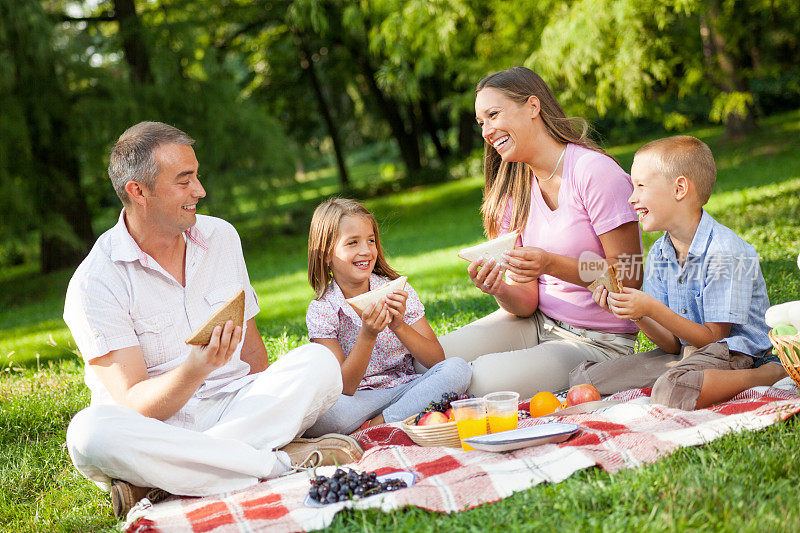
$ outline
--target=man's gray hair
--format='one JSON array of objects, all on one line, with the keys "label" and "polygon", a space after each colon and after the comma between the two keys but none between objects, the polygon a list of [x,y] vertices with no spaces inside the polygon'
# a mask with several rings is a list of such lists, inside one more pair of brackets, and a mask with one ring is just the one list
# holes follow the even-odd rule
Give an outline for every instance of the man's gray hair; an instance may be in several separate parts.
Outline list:
[{"label": "man's gray hair", "polygon": [[155,157],[155,151],[160,145],[169,144],[193,145],[195,141],[184,132],[172,126],[159,122],[140,122],[126,130],[118,139],[111,152],[108,173],[115,191],[125,205],[130,201],[125,187],[129,181],[139,182],[151,190],[154,189],[160,169]]}]

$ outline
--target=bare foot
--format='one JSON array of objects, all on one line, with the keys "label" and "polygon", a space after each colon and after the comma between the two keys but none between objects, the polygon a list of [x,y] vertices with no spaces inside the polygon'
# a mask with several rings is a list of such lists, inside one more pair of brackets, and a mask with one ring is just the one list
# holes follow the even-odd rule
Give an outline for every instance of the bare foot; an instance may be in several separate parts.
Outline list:
[{"label": "bare foot", "polygon": [[379,415],[375,417],[369,421],[369,426],[374,426],[382,424],[386,423],[385,422],[385,420],[382,414],[379,414]]}]

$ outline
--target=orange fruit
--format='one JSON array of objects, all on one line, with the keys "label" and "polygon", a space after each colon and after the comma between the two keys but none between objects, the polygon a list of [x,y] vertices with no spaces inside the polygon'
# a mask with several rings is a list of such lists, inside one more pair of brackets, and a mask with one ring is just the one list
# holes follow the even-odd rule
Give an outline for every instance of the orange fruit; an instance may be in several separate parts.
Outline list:
[{"label": "orange fruit", "polygon": [[561,406],[561,403],[554,394],[548,391],[542,391],[533,396],[530,403],[530,413],[532,417],[537,417],[547,415],[552,413]]}]

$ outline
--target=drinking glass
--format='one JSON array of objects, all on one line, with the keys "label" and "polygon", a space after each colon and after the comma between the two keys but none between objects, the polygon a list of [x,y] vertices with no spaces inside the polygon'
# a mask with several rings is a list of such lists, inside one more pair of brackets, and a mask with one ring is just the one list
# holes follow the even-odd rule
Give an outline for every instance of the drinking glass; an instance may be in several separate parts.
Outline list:
[{"label": "drinking glass", "polygon": [[518,428],[518,407],[519,393],[510,391],[503,391],[488,394],[483,397],[486,401],[489,427],[492,434]]},{"label": "drinking glass", "polygon": [[473,450],[475,449],[464,442],[464,439],[475,436],[487,434],[487,425],[486,402],[484,398],[469,398],[451,402],[451,405],[456,423],[459,437],[462,442],[462,450]]}]

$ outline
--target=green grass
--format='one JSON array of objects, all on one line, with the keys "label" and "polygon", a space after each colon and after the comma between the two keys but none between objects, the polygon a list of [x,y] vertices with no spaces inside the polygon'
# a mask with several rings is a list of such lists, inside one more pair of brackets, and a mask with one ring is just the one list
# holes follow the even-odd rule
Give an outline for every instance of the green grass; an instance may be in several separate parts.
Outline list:
[{"label": "green grass", "polygon": [[[339,513],[332,526],[333,530],[481,531],[502,528],[513,530],[636,530],[791,531],[800,528],[794,488],[800,485],[800,436],[797,418],[764,430],[728,436],[703,447],[685,449],[653,465],[610,475],[596,468],[580,472],[558,485],[543,484],[496,503],[453,515],[431,513],[414,508],[386,514],[374,511]],[[75,412],[88,404],[89,397],[82,381],[82,367],[61,316],[69,271],[42,276],[26,265],[0,272],[0,447],[0,531],[94,531],[115,526],[107,498],[73,470],[63,446],[66,425]],[[734,229],[758,249],[772,304],[800,298],[800,274],[795,263],[800,241],[800,111],[764,119],[761,132],[740,143],[724,144],[718,127],[690,132],[708,141],[720,168],[717,186],[707,209],[718,220]],[[473,289],[454,251],[482,239],[479,212],[482,179],[474,177],[372,199],[366,203],[379,219],[383,241],[392,265],[409,277],[426,305],[428,319],[439,335],[494,310],[493,301]],[[257,322],[272,357],[306,342],[304,314],[312,293],[305,279],[305,234],[266,237],[257,224],[239,223],[251,279],[262,303]],[[289,208],[316,203],[314,195],[332,193],[336,175],[325,169],[310,177],[306,194],[289,193],[280,201]],[[638,144],[611,148],[611,153],[628,169]],[[367,164],[355,174],[361,181],[380,171],[377,165]],[[644,234],[645,249],[660,235]]]}]

